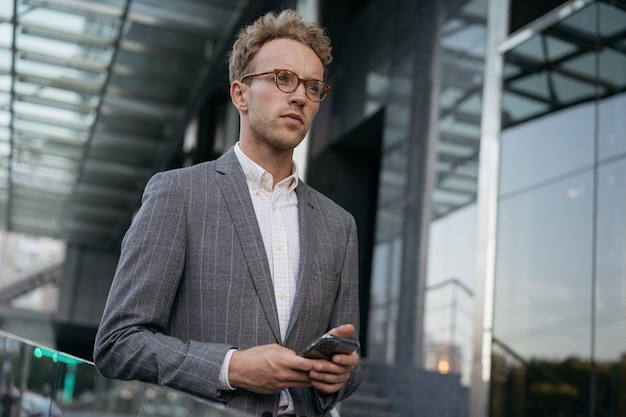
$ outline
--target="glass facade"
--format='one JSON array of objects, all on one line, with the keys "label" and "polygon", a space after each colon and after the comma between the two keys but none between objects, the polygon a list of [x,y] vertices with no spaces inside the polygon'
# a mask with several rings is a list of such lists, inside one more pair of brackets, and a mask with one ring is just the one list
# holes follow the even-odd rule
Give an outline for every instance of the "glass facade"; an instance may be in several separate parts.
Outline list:
[{"label": "glass facade", "polygon": [[622,1],[601,1],[592,3],[539,32],[506,52],[503,91],[499,197],[490,400],[489,416],[626,416],[626,221],[626,177],[626,146],[624,118],[626,111],[626,4]]},{"label": "glass facade", "polygon": [[[362,253],[368,276],[362,277],[368,299],[363,342],[367,374],[380,385],[393,413],[409,416],[597,416],[626,417],[626,5],[624,0],[577,0],[548,2],[563,5],[503,40],[496,53],[503,64],[503,76],[489,79],[491,8],[509,7],[498,0],[428,0],[336,2],[319,0],[321,23],[332,19],[334,56],[329,83],[335,87],[319,113],[311,133],[311,160],[347,138],[352,141],[340,160],[341,176],[324,166],[309,171],[307,181],[317,187],[315,176],[326,170],[327,182],[345,194],[367,194],[362,166],[374,161],[372,216],[357,217],[359,229],[371,234],[371,253]],[[7,210],[9,199],[17,209],[28,185],[42,186],[27,179],[26,171],[40,171],[46,179],[52,170],[84,167],[83,179],[101,181],[76,188],[78,193],[126,204],[133,199],[110,173],[111,157],[120,154],[128,172],[144,178],[156,154],[175,150],[162,130],[143,122],[146,115],[158,125],[187,98],[191,82],[156,91],[145,82],[157,56],[137,58],[154,49],[151,25],[165,24],[168,42],[161,45],[184,55],[180,60],[195,74],[229,31],[223,25],[257,16],[256,10],[225,19],[222,12],[238,10],[244,2],[192,1],[177,15],[169,4],[145,1],[140,9],[130,8],[127,23],[116,19],[123,2],[114,0],[103,11],[98,1],[51,2],[80,17],[80,32],[46,29],[39,10],[49,3],[37,1],[37,12],[23,15],[16,45],[28,53],[20,55],[15,70],[32,76],[19,78],[12,93],[16,107],[0,106],[0,216],[23,216],[34,211]],[[82,363],[75,371],[76,387],[66,398],[68,365],[25,354],[4,337],[3,386],[18,376],[17,385],[41,391],[47,383],[65,416],[83,404],[149,415],[153,403],[128,401],[136,391],[141,401],[167,398],[179,404],[179,394],[97,379],[92,367]],[[480,183],[480,152],[489,115],[487,85],[498,84],[498,173],[495,259],[481,260],[479,244],[486,231],[481,229]],[[42,160],[34,158],[29,130],[43,121],[33,111],[44,103],[91,119],[93,107],[106,111],[96,119],[101,127],[88,130],[89,141],[55,148]],[[35,37],[57,42],[98,34],[110,41],[117,32],[131,36],[114,55],[100,44],[86,44],[83,51],[102,65],[114,58],[107,86],[116,94],[101,95],[102,81],[85,62],[62,56],[53,60],[29,42]],[[236,117],[222,86],[206,86],[206,102],[198,116],[199,134],[216,155],[236,141]],[[97,224],[119,211],[95,210],[91,199],[85,209],[61,210],[58,204],[34,207],[52,213],[39,223],[69,215],[78,233],[87,229],[82,221],[95,216]],[[67,73],[83,98],[53,95],[59,88],[42,82],[46,73],[79,64],[76,70]],[[105,286],[109,274],[100,251],[84,255],[95,267],[75,273],[76,288],[85,275]],[[478,414],[468,406],[479,390],[471,377],[479,366],[488,392],[487,410]],[[57,318],[67,309],[80,308],[81,319],[98,305],[82,294],[61,305]],[[8,92],[10,44],[0,42],[0,79]],[[147,105],[139,89],[178,98],[168,106]],[[12,28],[13,2],[0,0],[0,29]],[[200,38],[187,45],[193,52],[178,48],[191,16]],[[494,295],[482,290],[481,261],[494,270]],[[179,60],[158,67],[158,78],[175,79]],[[487,333],[491,363],[481,363],[477,345]],[[493,321],[480,330],[481,310],[493,302]],[[512,14],[542,2],[517,0]],[[123,136],[119,129],[135,131],[135,121],[149,130]],[[86,146],[93,146],[84,161],[72,155]],[[29,376],[33,365],[43,365],[44,376]],[[225,73],[213,69],[209,74],[220,83]],[[92,19],[99,10],[109,18]],[[72,247],[77,260],[83,247]],[[33,2],[19,1],[20,11]],[[32,230],[36,222],[20,221]],[[76,346],[76,332],[67,338]]]},{"label": "glass facade", "polygon": [[459,376],[462,387],[468,386],[472,365],[473,322],[475,305],[474,292],[475,282],[474,261],[476,210],[475,202],[478,184],[478,160],[480,148],[481,120],[487,15],[487,0],[466,1],[457,9],[450,4],[438,41],[438,87],[436,91],[437,121],[435,136],[433,184],[430,223],[428,230],[428,253],[426,260],[424,299],[424,351],[422,364],[425,370],[441,374]]},{"label": "glass facade", "polygon": [[[338,132],[346,131],[379,111],[384,111],[375,240],[372,263],[372,283],[368,346],[369,358],[393,364],[396,360],[401,288],[406,289],[406,279],[420,279],[415,276],[425,273],[408,266],[408,258],[416,258],[419,244],[413,241],[408,249],[406,240],[415,240],[420,234],[429,232],[409,224],[422,221],[414,207],[419,202],[429,210],[423,215],[428,224],[474,202],[476,195],[477,159],[480,134],[480,112],[484,55],[486,1],[467,1],[458,9],[450,2],[404,2],[402,7],[381,1],[372,3],[351,25],[336,49],[350,51],[337,57],[341,75],[331,81],[342,86],[333,96],[333,127]],[[462,273],[465,285],[472,285],[472,267]],[[443,341],[429,340],[429,346],[442,345]],[[419,355],[418,362],[421,366],[426,358]],[[427,194],[428,184],[432,185],[432,194]],[[440,278],[432,277],[433,285]],[[433,316],[433,328],[438,320]],[[434,14],[441,18],[432,20]],[[420,30],[414,28],[423,24]]]},{"label": "glass facade", "polygon": [[400,2],[373,1],[341,29],[341,34],[333,36],[336,54],[329,82],[337,87],[329,98],[328,115],[321,112],[312,134],[313,154],[334,139],[339,140],[382,113],[380,136],[379,172],[371,265],[369,304],[365,345],[367,354],[366,368],[391,401],[392,410],[403,415],[467,416],[472,356],[474,296],[474,260],[477,181],[486,32],[487,0],[453,1],[412,1]]}]

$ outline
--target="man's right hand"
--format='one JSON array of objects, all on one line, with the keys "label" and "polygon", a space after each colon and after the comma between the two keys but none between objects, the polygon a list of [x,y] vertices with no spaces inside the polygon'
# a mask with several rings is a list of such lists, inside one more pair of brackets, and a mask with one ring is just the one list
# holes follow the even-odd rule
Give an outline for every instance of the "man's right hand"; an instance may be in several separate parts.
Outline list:
[{"label": "man's right hand", "polygon": [[276,344],[258,346],[244,350],[234,352],[230,361],[228,374],[230,386],[243,388],[256,393],[266,394],[279,392],[290,387],[304,387],[312,385],[309,373],[312,369],[313,361],[298,356],[294,351]]}]

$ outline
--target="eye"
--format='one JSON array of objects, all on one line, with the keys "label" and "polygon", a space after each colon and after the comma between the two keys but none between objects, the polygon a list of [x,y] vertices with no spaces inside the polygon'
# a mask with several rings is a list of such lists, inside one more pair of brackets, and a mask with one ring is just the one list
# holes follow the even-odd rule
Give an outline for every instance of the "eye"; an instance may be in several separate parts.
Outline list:
[{"label": "eye", "polygon": [[285,71],[278,73],[276,77],[278,83],[285,85],[288,85],[292,83],[294,79],[293,75],[288,72]]},{"label": "eye", "polygon": [[318,96],[320,95],[322,91],[322,87],[320,83],[318,82],[308,82],[307,84],[307,88],[309,92]]}]

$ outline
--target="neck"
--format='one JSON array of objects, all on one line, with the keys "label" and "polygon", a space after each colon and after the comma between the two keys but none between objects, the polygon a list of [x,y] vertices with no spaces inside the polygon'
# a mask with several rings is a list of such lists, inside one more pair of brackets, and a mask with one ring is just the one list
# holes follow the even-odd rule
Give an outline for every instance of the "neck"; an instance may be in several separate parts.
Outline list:
[{"label": "neck", "polygon": [[273,185],[275,185],[292,174],[293,162],[293,149],[277,149],[264,146],[255,146],[248,141],[240,140],[239,145],[244,154],[272,175],[273,179]]}]

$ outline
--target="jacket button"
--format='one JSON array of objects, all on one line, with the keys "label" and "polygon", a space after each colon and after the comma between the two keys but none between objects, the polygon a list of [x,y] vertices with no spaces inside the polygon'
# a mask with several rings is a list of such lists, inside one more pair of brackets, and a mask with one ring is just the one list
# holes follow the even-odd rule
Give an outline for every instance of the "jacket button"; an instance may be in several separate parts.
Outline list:
[{"label": "jacket button", "polygon": [[273,417],[271,412],[265,412],[263,413],[262,413],[261,417]]}]

